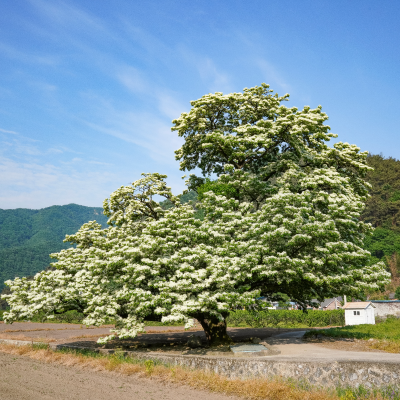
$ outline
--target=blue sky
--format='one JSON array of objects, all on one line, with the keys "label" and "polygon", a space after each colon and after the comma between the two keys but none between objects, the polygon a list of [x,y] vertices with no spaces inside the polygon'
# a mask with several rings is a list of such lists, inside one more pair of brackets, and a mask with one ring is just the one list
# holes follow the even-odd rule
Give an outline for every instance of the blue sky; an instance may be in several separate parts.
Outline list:
[{"label": "blue sky", "polygon": [[336,1],[235,0],[173,1],[86,0],[74,1],[19,0],[2,2],[0,13],[0,208],[36,208],[73,203],[98,207],[112,191],[139,178],[141,172],[159,172],[167,174],[169,184],[177,194],[185,188],[173,152],[182,142],[170,129],[172,120],[190,108],[190,101],[214,91],[229,93],[266,82],[279,94],[291,93],[289,106],[321,105],[330,118],[328,123],[341,141],[357,144],[363,150],[400,158],[400,30],[399,26],[400,4],[398,0],[374,1],[370,0]]}]

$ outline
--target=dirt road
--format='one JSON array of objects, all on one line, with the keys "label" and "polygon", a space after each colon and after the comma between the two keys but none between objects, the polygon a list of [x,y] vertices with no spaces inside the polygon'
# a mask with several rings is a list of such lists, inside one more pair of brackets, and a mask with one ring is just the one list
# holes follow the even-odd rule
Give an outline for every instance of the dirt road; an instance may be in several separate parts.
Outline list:
[{"label": "dirt road", "polygon": [[126,377],[111,373],[86,370],[75,367],[70,367],[54,364],[49,364],[33,360],[27,357],[11,355],[0,352],[0,400],[109,400],[114,398],[121,400],[226,400],[235,398],[183,387],[169,386],[154,380],[132,376]]}]

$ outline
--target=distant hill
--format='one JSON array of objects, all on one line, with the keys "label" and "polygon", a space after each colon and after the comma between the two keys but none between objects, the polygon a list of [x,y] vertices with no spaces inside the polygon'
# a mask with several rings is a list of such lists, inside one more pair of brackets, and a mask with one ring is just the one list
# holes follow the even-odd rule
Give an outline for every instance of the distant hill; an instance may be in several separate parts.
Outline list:
[{"label": "distant hill", "polygon": [[361,216],[361,219],[372,224],[376,228],[372,237],[367,239],[365,243],[366,249],[370,251],[375,258],[386,260],[386,257],[391,257],[395,254],[400,255],[400,161],[391,157],[386,158],[381,155],[369,155],[367,159],[367,164],[375,169],[368,172],[366,179],[372,186],[369,199],[367,200],[366,207]]},{"label": "distant hill", "polygon": [[39,210],[25,209],[0,209],[0,292],[4,285],[4,281],[16,277],[31,276],[46,268],[51,261],[49,254],[69,247],[69,243],[63,243],[66,234],[73,234],[86,222],[95,220],[103,226],[107,227],[107,217],[103,215],[103,209],[99,207],[89,207],[73,204],[62,206],[53,206]]}]

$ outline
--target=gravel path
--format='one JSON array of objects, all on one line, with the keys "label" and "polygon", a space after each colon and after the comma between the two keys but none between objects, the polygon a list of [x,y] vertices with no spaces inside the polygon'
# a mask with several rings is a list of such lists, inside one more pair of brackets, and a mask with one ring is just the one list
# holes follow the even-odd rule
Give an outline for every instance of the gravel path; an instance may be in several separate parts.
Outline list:
[{"label": "gravel path", "polygon": [[33,360],[27,357],[11,355],[0,352],[0,400],[108,400],[112,399],[127,400],[226,400],[235,398],[177,386],[168,386],[154,380],[134,376],[126,377],[115,374],[53,364],[49,364]]}]

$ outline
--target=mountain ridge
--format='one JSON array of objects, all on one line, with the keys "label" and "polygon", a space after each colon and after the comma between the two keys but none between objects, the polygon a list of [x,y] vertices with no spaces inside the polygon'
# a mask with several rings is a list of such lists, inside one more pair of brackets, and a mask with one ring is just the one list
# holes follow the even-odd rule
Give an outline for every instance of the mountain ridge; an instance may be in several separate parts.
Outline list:
[{"label": "mountain ridge", "polygon": [[102,207],[93,207],[83,206],[73,203],[61,206],[56,205],[39,209],[27,209],[23,208],[11,209],[0,209],[0,291],[4,286],[4,281],[18,277],[33,275],[47,267],[51,261],[49,254],[71,247],[68,243],[64,243],[65,235],[74,233],[85,223],[94,219],[104,227],[107,227],[107,218],[103,213]]}]

